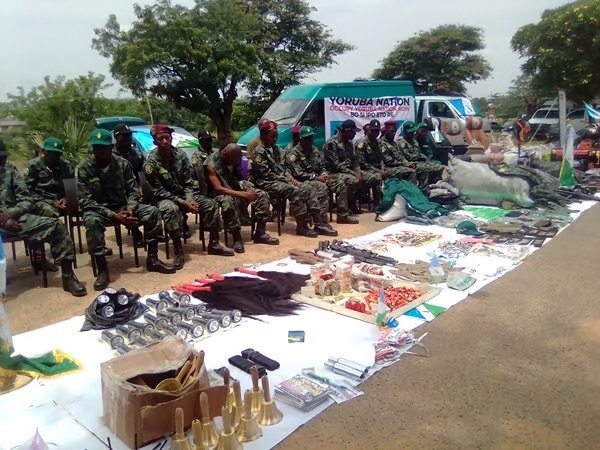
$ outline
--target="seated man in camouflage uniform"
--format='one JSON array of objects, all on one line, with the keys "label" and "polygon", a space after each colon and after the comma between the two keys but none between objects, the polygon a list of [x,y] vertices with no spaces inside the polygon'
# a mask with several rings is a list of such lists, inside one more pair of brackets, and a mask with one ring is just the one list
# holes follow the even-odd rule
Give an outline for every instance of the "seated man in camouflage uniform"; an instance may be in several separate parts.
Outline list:
[{"label": "seated man in camouflage uniform", "polygon": [[437,161],[443,165],[447,165],[449,152],[452,148],[452,146],[448,139],[438,128],[439,122],[437,118],[427,118],[416,126],[416,131],[414,139],[419,147],[421,153],[425,155],[429,161]]},{"label": "seated man in camouflage uniform", "polygon": [[[418,185],[422,187],[435,183],[441,179],[444,167],[439,161],[432,160],[428,160],[427,156],[423,154],[414,140],[414,135],[417,130],[417,126],[411,121],[407,121],[403,123],[402,132],[402,137],[396,141],[397,146],[403,155],[416,169]],[[386,131],[388,139],[392,139],[396,132],[396,126],[394,121],[393,126],[390,123],[390,129]]]},{"label": "seated man in camouflage uniform", "polygon": [[284,162],[286,167],[294,179],[310,186],[317,196],[321,209],[318,217],[313,217],[314,225],[314,230],[321,235],[332,236],[338,236],[337,231],[332,228],[328,222],[329,202],[329,191],[327,186],[330,181],[328,174],[325,172],[323,163],[322,156],[313,144],[315,132],[313,128],[305,126],[299,130],[299,143],[294,147],[285,153]]},{"label": "seated man in camouflage uniform", "polygon": [[[205,171],[205,163],[208,157],[214,152],[219,150],[213,147],[213,138],[209,131],[205,130],[200,130],[197,135],[199,143],[199,147],[191,155],[190,160],[193,169],[192,173],[192,177],[198,182],[199,194],[204,196],[208,196],[207,185],[207,181]],[[189,239],[191,235],[187,221],[187,215],[185,215],[183,223],[183,237]]]},{"label": "seated man in camouflage uniform", "polygon": [[396,129],[396,122],[392,120],[385,122],[380,141],[383,159],[386,170],[390,177],[394,177],[404,179],[411,182],[416,183],[418,174],[415,170],[416,165],[405,157],[398,145],[394,140]]},{"label": "seated man in camouflage uniform", "polygon": [[194,179],[192,166],[185,153],[172,145],[172,137],[173,129],[165,125],[154,125],[151,130],[151,134],[157,147],[149,153],[144,169],[148,183],[153,193],[153,199],[162,214],[166,230],[173,241],[175,256],[174,267],[179,270],[184,266],[185,258],[181,239],[185,212],[195,214],[201,212],[205,228],[209,229],[210,236],[207,250],[210,255],[234,256],[233,250],[222,246],[219,241],[219,233],[221,229],[221,223],[218,206],[215,201],[201,194],[197,183]]},{"label": "seated man in camouflage uniform", "polygon": [[241,233],[241,212],[248,209],[249,203],[253,203],[256,228],[253,238],[255,244],[279,245],[279,240],[271,237],[266,233],[266,223],[270,216],[270,199],[267,193],[262,190],[254,189],[250,182],[244,181],[241,170],[242,155],[240,146],[236,144],[229,144],[219,151],[212,153],[205,161],[209,193],[220,206],[225,228],[231,232],[234,242],[233,250],[237,253],[245,253],[244,245]]},{"label": "seated man in camouflage uniform", "polygon": [[277,124],[272,121],[267,121],[260,126],[260,142],[255,149],[253,159],[252,179],[256,187],[266,191],[271,198],[284,198],[290,200],[290,213],[295,219],[297,224],[296,231],[297,235],[316,238],[319,233],[309,227],[310,216],[319,217],[321,209],[316,193],[309,185],[303,185],[291,175],[284,165],[280,148],[276,144],[278,135]]},{"label": "seated man in camouflage uniform", "polygon": [[66,208],[65,193],[63,181],[65,179],[74,178],[74,171],[71,164],[62,158],[64,143],[60,140],[54,137],[48,137],[43,144],[43,155],[36,157],[29,161],[25,181],[39,214],[43,216],[57,218],[66,212]]},{"label": "seated man in camouflage uniform", "polygon": [[104,251],[105,245],[105,231],[107,223],[111,221],[118,223],[129,229],[137,228],[141,223],[145,228],[148,251],[146,265],[147,271],[171,274],[175,272],[173,267],[165,265],[158,257],[158,242],[163,236],[163,232],[159,212],[156,207],[140,203],[140,193],[130,163],[114,153],[111,133],[107,130],[97,129],[91,132],[91,143],[93,154],[89,155],[80,162],[76,169],[77,185],[77,194],[85,228],[88,250],[97,267],[97,277],[94,283],[94,289],[98,291],[105,289],[110,281],[108,268]]},{"label": "seated man in camouflage uniform", "polygon": [[13,164],[7,162],[7,150],[4,142],[0,141],[0,229],[37,244],[49,243],[53,259],[62,266],[62,285],[64,290],[75,296],[84,296],[88,293],[85,288],[78,280],[73,271],[73,263],[75,259],[74,246],[65,226],[59,219],[52,217],[44,217],[35,214],[35,204],[28,191],[24,181]]},{"label": "seated man in camouflage uniform", "polygon": [[[329,139],[324,145],[323,152],[325,162],[325,166],[330,178],[330,187],[336,195],[337,209],[337,223],[346,224],[354,224],[359,223],[357,219],[350,216],[349,204],[354,212],[358,213],[360,212],[355,195],[359,187],[363,182],[363,178],[358,161],[356,157],[353,141],[357,131],[360,131],[352,120],[348,119],[342,123],[337,134]],[[344,187],[347,193],[344,196]],[[340,184],[344,185],[343,189]]]}]

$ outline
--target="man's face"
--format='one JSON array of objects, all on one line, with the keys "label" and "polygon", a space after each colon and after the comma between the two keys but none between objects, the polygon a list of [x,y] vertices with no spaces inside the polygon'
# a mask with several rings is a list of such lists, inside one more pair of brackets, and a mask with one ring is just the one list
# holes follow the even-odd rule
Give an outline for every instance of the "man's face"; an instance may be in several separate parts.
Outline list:
[{"label": "man's face", "polygon": [[384,134],[387,139],[393,139],[396,133],[396,128],[392,127],[386,127],[385,130],[385,134]]},{"label": "man's face", "polygon": [[132,133],[120,133],[115,137],[116,143],[117,148],[124,149],[129,149],[129,147],[131,147],[133,141],[132,138]]},{"label": "man's face", "polygon": [[405,139],[410,140],[412,140],[414,138],[415,134],[415,132],[405,132],[403,135]]},{"label": "man's face", "polygon": [[379,137],[380,131],[380,129],[370,127],[367,132],[367,136],[368,136],[370,140],[375,140]]},{"label": "man's face", "polygon": [[224,165],[230,167],[235,167],[240,165],[242,157],[241,152],[231,151],[227,152],[225,152],[222,157]]},{"label": "man's face", "polygon": [[112,151],[113,146],[103,145],[93,145],[93,152],[96,162],[99,166],[103,168],[107,166],[110,162]]},{"label": "man's face", "polygon": [[171,148],[172,140],[172,135],[169,133],[159,133],[154,136],[154,142],[156,146],[157,146],[159,150],[163,151],[167,150]]},{"label": "man's face", "polygon": [[356,134],[355,130],[350,128],[346,128],[341,130],[341,136],[342,140],[346,142],[349,141],[353,140]]},{"label": "man's face", "polygon": [[61,158],[61,153],[55,152],[51,152],[45,151],[44,154],[44,160],[47,166],[51,168],[52,168],[56,167],[59,163]]},{"label": "man's face", "polygon": [[425,128],[419,128],[416,132],[416,137],[418,138],[422,138],[426,136],[428,132],[429,131]]},{"label": "man's face", "polygon": [[212,149],[212,138],[205,138],[201,140],[200,141],[200,146],[203,150],[207,151],[211,151]]},{"label": "man's face", "polygon": [[265,146],[270,147],[271,147],[276,143],[278,136],[278,131],[275,129],[261,135],[261,138]]},{"label": "man's face", "polygon": [[301,138],[300,140],[300,144],[302,148],[305,152],[309,152],[312,151],[313,147],[314,140],[314,136],[307,136],[309,137]]}]

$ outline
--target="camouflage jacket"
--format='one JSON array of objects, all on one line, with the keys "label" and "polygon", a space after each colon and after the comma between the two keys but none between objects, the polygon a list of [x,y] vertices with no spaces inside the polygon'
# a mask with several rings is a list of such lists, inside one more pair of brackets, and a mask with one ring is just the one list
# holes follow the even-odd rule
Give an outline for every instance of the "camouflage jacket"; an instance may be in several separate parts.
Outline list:
[{"label": "camouflage jacket", "polygon": [[20,216],[31,212],[34,207],[34,202],[29,193],[25,182],[14,165],[10,162],[6,162],[5,166],[0,166],[0,213],[7,213],[13,219],[18,220]]},{"label": "camouflage jacket", "polygon": [[127,160],[113,153],[110,164],[104,170],[99,168],[96,164],[94,155],[89,155],[79,163],[76,169],[77,187],[77,195],[81,211],[92,211],[107,219],[113,218],[114,212],[126,206],[128,210],[134,210],[140,202],[140,192],[131,166]]},{"label": "camouflage jacket", "polygon": [[246,150],[246,154],[248,159],[252,161],[253,161],[254,157],[254,153],[259,144],[261,144],[260,136],[256,136],[256,137],[249,141]]},{"label": "camouflage jacket", "polygon": [[382,170],[384,166],[384,161],[382,151],[379,141],[371,142],[368,137],[364,137],[357,142],[355,147],[356,155],[361,170],[366,171],[373,171]]},{"label": "camouflage jacket", "polygon": [[[213,149],[211,153],[206,152],[205,150],[200,147],[191,155],[190,160],[194,170],[192,174],[194,178],[198,183],[198,187],[201,194],[206,195],[209,189],[207,183],[208,183],[204,168],[206,162],[209,157],[216,152],[218,155],[218,150]],[[201,170],[196,170],[197,167]]]},{"label": "camouflage jacket", "polygon": [[298,145],[287,151],[284,158],[285,165],[293,177],[295,179],[299,181],[309,181],[315,179],[315,177],[326,173],[322,155],[314,145],[309,155],[304,152],[299,143]]},{"label": "camouflage jacket", "polygon": [[426,156],[422,154],[418,145],[414,141],[410,140],[410,141],[403,138],[399,138],[396,142],[396,146],[401,152],[407,160],[413,162],[426,160]]},{"label": "camouflage jacket", "polygon": [[156,147],[149,154],[144,167],[144,171],[149,185],[153,193],[154,201],[166,200],[170,200],[182,207],[189,201],[194,201],[196,193],[198,192],[198,186],[193,176],[194,169],[187,157],[182,150],[172,147],[171,151],[172,157],[170,163],[163,163]]},{"label": "camouflage jacket", "polygon": [[281,150],[276,144],[271,148],[266,148],[261,141],[254,151],[252,170],[252,176],[257,185],[259,185],[264,182],[272,182],[277,181],[288,182],[291,178],[291,176],[284,164]]},{"label": "camouflage jacket", "polygon": [[48,168],[42,155],[29,161],[25,181],[32,197],[34,201],[54,201],[64,198],[65,192],[63,182],[64,179],[74,178],[74,171],[72,165],[67,161],[60,159],[58,166],[54,169]]},{"label": "camouflage jacket", "polygon": [[[205,160],[204,165],[213,168],[222,186],[230,189],[239,191],[243,190],[240,183],[244,179],[241,168],[241,164],[235,167],[231,170],[223,164],[218,151],[213,153]],[[211,185],[209,187],[209,192],[213,190]]]},{"label": "camouflage jacket", "polygon": [[121,154],[115,147],[113,151],[116,155],[121,157],[127,160],[130,164],[132,168],[136,181],[138,178],[138,173],[143,170],[145,159],[144,154],[136,147],[133,144],[126,155]]},{"label": "camouflage jacket", "polygon": [[354,145],[351,141],[344,143],[340,140],[339,135],[331,138],[324,144],[323,151],[326,169],[331,173],[344,173],[353,174],[361,169],[360,168],[355,152]]}]

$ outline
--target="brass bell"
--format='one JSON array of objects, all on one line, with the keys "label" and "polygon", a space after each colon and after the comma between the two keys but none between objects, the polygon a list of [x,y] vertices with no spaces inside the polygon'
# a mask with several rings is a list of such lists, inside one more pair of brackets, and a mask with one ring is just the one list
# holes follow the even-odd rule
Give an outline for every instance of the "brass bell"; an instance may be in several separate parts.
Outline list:
[{"label": "brass bell", "polygon": [[216,446],[219,438],[214,421],[211,419],[208,398],[207,394],[203,391],[200,395],[201,423],[201,442],[203,446],[211,448]]},{"label": "brass bell", "polygon": [[251,393],[252,394],[251,401],[252,412],[257,413],[260,411],[263,396],[259,386],[258,370],[257,366],[251,366],[251,375],[253,387]]},{"label": "brass bell", "polygon": [[177,408],[175,412],[175,435],[173,436],[170,449],[173,450],[192,450],[192,446],[190,444],[184,431],[184,416],[182,408]]},{"label": "brass bell", "polygon": [[239,442],[250,442],[256,440],[262,436],[262,431],[257,422],[257,415],[252,413],[251,406],[251,391],[246,389],[244,399],[244,412],[237,430],[236,433]]},{"label": "brass bell", "polygon": [[[242,400],[240,383],[238,379],[233,382],[234,401],[235,409],[234,407],[235,414],[232,414],[234,428],[238,429],[237,428],[241,420],[243,413],[244,403]],[[232,408],[230,408],[230,413],[232,412]]]},{"label": "brass bell", "polygon": [[222,406],[222,414],[223,428],[220,434],[218,442],[216,448],[218,450],[241,450],[243,446],[238,440],[234,431],[232,424],[232,419],[230,414],[226,406]]},{"label": "brass bell", "polygon": [[263,426],[269,426],[277,424],[283,419],[283,415],[271,397],[268,376],[264,375],[261,379],[262,383],[264,397],[261,406],[258,416],[258,423]]},{"label": "brass bell", "polygon": [[192,425],[193,441],[195,445],[195,450],[209,450],[209,447],[205,446],[202,440],[202,424],[200,420],[196,419],[192,421]]}]

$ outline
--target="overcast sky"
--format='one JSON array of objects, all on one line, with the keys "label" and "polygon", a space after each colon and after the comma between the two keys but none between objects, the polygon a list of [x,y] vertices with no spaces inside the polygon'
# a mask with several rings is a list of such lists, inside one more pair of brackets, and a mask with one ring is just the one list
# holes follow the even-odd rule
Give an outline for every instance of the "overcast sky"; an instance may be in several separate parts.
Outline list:
[{"label": "overcast sky", "polygon": [[[375,67],[393,48],[396,43],[416,33],[442,24],[457,23],[481,27],[484,31],[486,47],[483,53],[493,68],[492,75],[486,80],[468,87],[470,96],[486,96],[492,93],[505,91],[513,78],[519,74],[519,60],[510,47],[510,38],[521,25],[538,21],[543,11],[569,2],[564,0],[375,0],[308,0],[317,10],[314,16],[332,30],[333,35],[354,45],[356,49],[338,58],[338,64],[311,76],[306,82],[350,81],[357,77],[369,77]],[[27,89],[42,83],[44,75],[73,77],[91,71],[109,76],[109,62],[90,47],[94,28],[103,26],[109,14],[115,13],[122,26],[130,24],[134,18],[131,2],[126,0],[2,0],[0,7],[0,54],[2,58],[0,73],[0,101],[5,101],[7,93],[14,93],[19,85]],[[120,87],[115,81],[113,87],[105,93],[110,96],[117,95]],[[191,5],[193,0],[178,0],[180,4]],[[140,4],[153,3],[147,0],[139,0]]]}]

